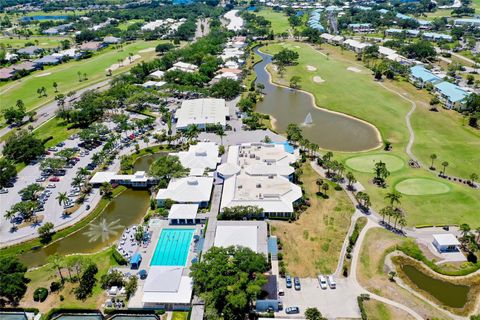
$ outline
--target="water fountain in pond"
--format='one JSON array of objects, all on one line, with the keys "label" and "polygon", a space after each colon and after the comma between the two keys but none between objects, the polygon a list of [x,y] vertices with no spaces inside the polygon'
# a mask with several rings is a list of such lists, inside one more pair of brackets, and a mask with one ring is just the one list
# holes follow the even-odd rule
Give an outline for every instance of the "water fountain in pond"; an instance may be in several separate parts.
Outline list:
[{"label": "water fountain in pond", "polygon": [[311,113],[308,113],[304,120],[303,125],[309,125],[313,124],[313,121]]},{"label": "water fountain in pond", "polygon": [[119,224],[120,219],[115,220],[107,223],[106,219],[102,219],[98,224],[93,224],[89,225],[89,229],[83,234],[89,237],[89,242],[94,242],[100,239],[104,241],[108,240],[109,238],[119,233],[119,229],[123,229],[123,226]]}]

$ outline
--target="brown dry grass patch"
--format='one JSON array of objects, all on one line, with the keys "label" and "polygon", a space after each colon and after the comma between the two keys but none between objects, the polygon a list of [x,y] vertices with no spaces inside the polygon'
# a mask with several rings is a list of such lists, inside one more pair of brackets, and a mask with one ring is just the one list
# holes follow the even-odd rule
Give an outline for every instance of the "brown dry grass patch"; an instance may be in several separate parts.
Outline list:
[{"label": "brown dry grass patch", "polygon": [[411,320],[416,319],[406,312],[402,310],[387,304],[381,303],[383,302],[372,300],[373,299],[364,301],[364,305],[366,313],[367,313],[368,319],[385,320],[397,320],[395,319]]},{"label": "brown dry grass patch", "polygon": [[305,212],[301,214],[299,219],[291,223],[284,221],[271,221],[273,233],[281,239],[283,247],[284,259],[289,273],[296,276],[305,277],[313,277],[320,273],[332,273],[336,270],[342,245],[350,225],[350,220],[354,210],[353,206],[344,191],[335,191],[332,183],[328,192],[329,199],[324,199],[316,194],[318,187],[315,182],[319,176],[308,163],[302,167],[303,171],[302,180],[306,195],[310,199],[311,205]]}]

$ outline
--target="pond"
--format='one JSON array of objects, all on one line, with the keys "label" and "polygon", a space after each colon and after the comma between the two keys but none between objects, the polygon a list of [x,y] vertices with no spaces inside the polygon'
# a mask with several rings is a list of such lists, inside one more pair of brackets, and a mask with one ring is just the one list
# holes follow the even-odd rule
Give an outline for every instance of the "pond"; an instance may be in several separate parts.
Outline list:
[{"label": "pond", "polygon": [[167,155],[169,153],[167,152],[158,152],[160,153],[155,153],[146,155],[139,158],[135,161],[133,169],[133,172],[140,171],[144,171],[148,172],[150,167],[153,162],[163,155]]},{"label": "pond", "polygon": [[52,20],[65,20],[69,18],[69,16],[63,15],[38,15],[36,16],[29,16],[23,17],[19,19],[22,22],[37,21]]},{"label": "pond", "polygon": [[461,308],[467,303],[470,287],[465,285],[458,285],[433,278],[417,269],[417,268],[411,265],[406,264],[401,267],[406,276],[419,288],[427,292],[445,305],[454,308]]},{"label": "pond", "polygon": [[145,190],[139,190],[127,189],[111,201],[100,215],[88,225],[74,233],[60,240],[34,251],[30,251],[20,255],[19,259],[28,266],[31,267],[42,265],[46,262],[47,257],[56,253],[63,255],[78,253],[92,253],[97,252],[110,245],[120,237],[125,227],[139,223],[145,214],[149,204],[149,192]]},{"label": "pond", "polygon": [[254,70],[257,76],[256,83],[261,83],[266,87],[263,91],[265,95],[263,101],[258,102],[256,106],[256,111],[263,113],[268,114],[274,118],[274,126],[277,131],[284,132],[290,123],[295,123],[301,125],[304,136],[314,143],[318,144],[320,148],[334,151],[355,152],[367,150],[375,148],[379,146],[380,142],[378,133],[375,127],[367,123],[345,115],[318,108],[316,106],[312,96],[307,93],[286,88],[275,85],[270,82],[270,76],[265,68],[272,60],[272,56],[260,52],[257,47],[254,51],[264,59],[255,65]]}]

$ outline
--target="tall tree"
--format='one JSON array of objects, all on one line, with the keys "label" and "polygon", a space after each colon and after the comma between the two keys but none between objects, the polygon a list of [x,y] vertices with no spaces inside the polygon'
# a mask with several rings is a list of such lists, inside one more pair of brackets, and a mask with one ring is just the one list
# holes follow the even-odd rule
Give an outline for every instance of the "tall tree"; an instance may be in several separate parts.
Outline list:
[{"label": "tall tree", "polygon": [[0,302],[5,300],[9,303],[15,306],[23,297],[27,290],[27,284],[30,280],[25,277],[26,270],[27,272],[27,267],[20,262],[16,257],[2,255],[0,258]]}]

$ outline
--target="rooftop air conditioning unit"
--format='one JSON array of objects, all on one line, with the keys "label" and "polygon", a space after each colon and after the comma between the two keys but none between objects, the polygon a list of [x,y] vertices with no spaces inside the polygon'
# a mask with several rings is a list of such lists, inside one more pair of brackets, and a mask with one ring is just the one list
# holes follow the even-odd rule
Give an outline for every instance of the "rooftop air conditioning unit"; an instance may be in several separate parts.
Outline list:
[{"label": "rooftop air conditioning unit", "polygon": [[256,186],[256,188],[261,188],[261,184],[259,183],[257,183]]}]

